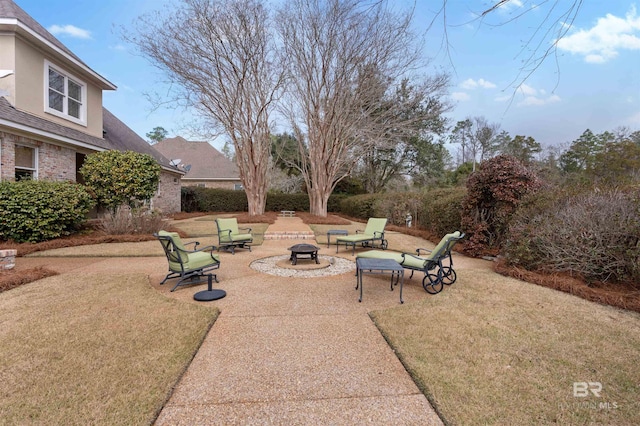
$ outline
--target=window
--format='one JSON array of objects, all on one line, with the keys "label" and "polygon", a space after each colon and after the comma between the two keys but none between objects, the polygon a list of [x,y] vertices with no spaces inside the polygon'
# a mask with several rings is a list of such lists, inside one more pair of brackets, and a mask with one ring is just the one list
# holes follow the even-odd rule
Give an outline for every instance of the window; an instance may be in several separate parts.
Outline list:
[{"label": "window", "polygon": [[234,183],[234,190],[243,190],[244,188],[242,184],[240,184],[236,183],[235,185]]},{"label": "window", "polygon": [[64,118],[82,125],[86,125],[86,85],[74,77],[64,73],[50,64],[46,62],[45,71],[45,85],[46,89],[45,102],[45,111]]},{"label": "window", "polygon": [[16,181],[28,179],[37,179],[37,148],[17,145],[15,147],[15,179]]}]

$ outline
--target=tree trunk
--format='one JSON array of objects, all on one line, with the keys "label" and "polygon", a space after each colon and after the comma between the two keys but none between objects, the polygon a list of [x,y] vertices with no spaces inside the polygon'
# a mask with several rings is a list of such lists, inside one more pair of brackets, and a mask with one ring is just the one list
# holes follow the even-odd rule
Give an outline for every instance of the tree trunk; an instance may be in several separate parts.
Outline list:
[{"label": "tree trunk", "polygon": [[317,189],[312,189],[309,193],[310,209],[310,213],[314,215],[322,217],[326,217],[328,213],[328,201],[330,193],[326,194],[321,191]]}]

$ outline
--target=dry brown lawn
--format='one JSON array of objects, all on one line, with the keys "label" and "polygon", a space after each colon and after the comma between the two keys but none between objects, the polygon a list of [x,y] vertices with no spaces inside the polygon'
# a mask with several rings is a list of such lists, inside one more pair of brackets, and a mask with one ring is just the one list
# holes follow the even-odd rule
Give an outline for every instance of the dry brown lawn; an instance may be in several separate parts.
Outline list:
[{"label": "dry brown lawn", "polygon": [[[418,303],[373,313],[372,317],[415,380],[444,419],[451,424],[601,424],[640,425],[640,370],[637,365],[640,353],[640,314],[592,303],[571,295],[498,275],[488,270],[458,270],[458,281],[451,287],[446,287],[442,293]],[[601,397],[574,397],[574,382],[598,382],[602,384]]]},{"label": "dry brown lawn", "polygon": [[110,275],[87,274],[49,277],[0,294],[0,303],[0,424],[150,424],[156,417],[177,381],[191,360],[218,314],[214,308],[180,302],[161,295],[151,287],[145,275]]}]

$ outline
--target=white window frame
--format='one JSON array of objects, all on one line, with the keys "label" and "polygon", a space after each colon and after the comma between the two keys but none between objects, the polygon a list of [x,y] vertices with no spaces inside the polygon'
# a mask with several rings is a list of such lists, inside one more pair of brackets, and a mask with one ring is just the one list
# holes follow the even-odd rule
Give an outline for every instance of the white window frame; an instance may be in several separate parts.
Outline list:
[{"label": "white window frame", "polygon": [[[44,98],[45,112],[62,118],[80,125],[87,126],[87,84],[80,79],[45,60],[44,73]],[[49,106],[49,70],[51,69],[64,77],[64,89],[65,93],[62,93],[63,97],[63,111],[61,112]],[[80,117],[78,118],[68,114],[68,81],[71,80],[81,87],[81,94]]]},{"label": "white window frame", "polygon": [[39,157],[39,152],[38,147],[25,144],[15,144],[14,149],[15,153],[15,148],[20,147],[28,148],[33,150],[33,154],[34,158],[33,157],[34,168],[20,167],[14,164],[14,177],[16,170],[28,170],[32,172],[32,179],[37,181],[38,177],[38,173],[39,167],[38,161]]}]

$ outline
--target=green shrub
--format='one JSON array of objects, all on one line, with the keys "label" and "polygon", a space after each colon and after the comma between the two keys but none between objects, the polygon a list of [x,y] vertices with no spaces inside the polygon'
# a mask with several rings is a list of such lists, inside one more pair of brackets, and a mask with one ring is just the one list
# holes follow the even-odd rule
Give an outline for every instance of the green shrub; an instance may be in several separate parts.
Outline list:
[{"label": "green shrub", "polygon": [[[181,191],[181,197],[182,211],[187,212],[194,212],[198,211],[203,212],[209,211],[222,212],[231,212],[248,211],[248,205],[245,191],[239,191],[213,188],[191,187],[183,187]],[[276,193],[269,192],[267,196],[266,205],[266,211],[280,211],[284,210],[303,211],[309,211],[309,199],[307,194],[303,193],[294,194]],[[333,212],[340,212],[340,202],[348,196],[339,194],[337,195],[331,195],[328,201],[328,211]]]},{"label": "green shrub", "polygon": [[367,219],[371,217],[375,217],[375,212],[374,205],[379,196],[376,194],[364,194],[355,196],[348,197],[340,201],[340,212],[350,217],[363,219]]},{"label": "green shrub", "polygon": [[133,208],[138,206],[143,202],[151,199],[157,191],[161,169],[157,162],[151,155],[130,151],[125,152],[114,150],[109,150],[88,155],[80,171],[89,190],[96,199],[99,205],[115,210],[118,206],[125,204]]},{"label": "green shrub", "polygon": [[283,210],[298,211],[309,211],[310,207],[309,198],[307,194],[303,193],[294,194],[276,193],[268,193],[267,197],[265,211],[276,211],[278,212]]},{"label": "green shrub", "polygon": [[423,194],[417,220],[419,225],[436,235],[443,235],[458,230],[463,231],[462,226],[462,204],[466,196],[467,192],[466,188],[460,187],[454,187],[450,188],[440,188],[429,191]]},{"label": "green shrub", "polygon": [[640,201],[636,190],[624,192],[620,191],[591,191],[577,195],[547,191],[530,198],[520,206],[512,220],[503,252],[509,264],[531,270],[568,273],[590,281],[640,282]]},{"label": "green shrub", "polygon": [[38,242],[56,238],[73,233],[86,219],[86,215],[95,204],[91,196],[82,185],[66,182],[56,182],[27,180],[16,182],[0,182],[0,236],[1,240],[13,240],[17,242]]},{"label": "green shrub", "polygon": [[217,188],[191,187],[182,187],[181,192],[181,210],[185,212],[239,212],[248,211],[248,203],[246,193],[242,191]]}]

